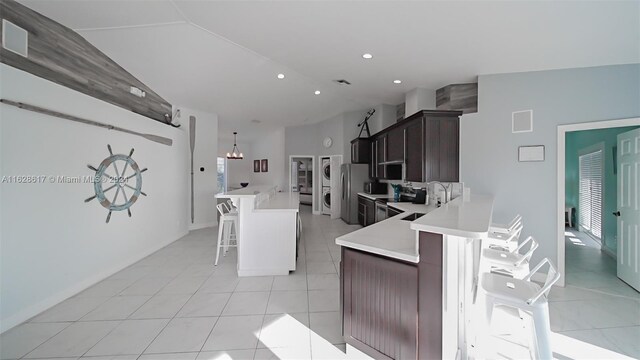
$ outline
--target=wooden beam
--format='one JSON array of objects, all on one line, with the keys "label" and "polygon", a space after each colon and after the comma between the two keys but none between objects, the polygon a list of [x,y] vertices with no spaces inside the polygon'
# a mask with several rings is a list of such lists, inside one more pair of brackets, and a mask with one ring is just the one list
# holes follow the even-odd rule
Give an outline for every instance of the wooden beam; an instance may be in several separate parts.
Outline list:
[{"label": "wooden beam", "polygon": [[[0,62],[120,107],[164,123],[171,123],[171,105],[161,97],[74,31],[12,0],[0,0],[0,17],[28,31],[28,58],[0,47]],[[146,97],[139,97],[130,93],[131,86],[146,92]],[[0,26],[0,38],[3,31]]]},{"label": "wooden beam", "polygon": [[467,83],[465,84],[452,84],[436,90],[436,108],[440,110],[461,110],[464,114],[477,112],[478,90],[478,83]]}]

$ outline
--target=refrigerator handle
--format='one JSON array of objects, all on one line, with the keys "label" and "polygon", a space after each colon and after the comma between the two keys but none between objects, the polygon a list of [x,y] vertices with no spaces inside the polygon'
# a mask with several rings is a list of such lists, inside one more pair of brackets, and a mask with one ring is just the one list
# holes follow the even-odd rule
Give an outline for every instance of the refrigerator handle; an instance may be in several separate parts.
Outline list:
[{"label": "refrigerator handle", "polygon": [[344,170],[341,174],[341,181],[342,199],[345,199],[345,187],[344,178],[345,180]]}]

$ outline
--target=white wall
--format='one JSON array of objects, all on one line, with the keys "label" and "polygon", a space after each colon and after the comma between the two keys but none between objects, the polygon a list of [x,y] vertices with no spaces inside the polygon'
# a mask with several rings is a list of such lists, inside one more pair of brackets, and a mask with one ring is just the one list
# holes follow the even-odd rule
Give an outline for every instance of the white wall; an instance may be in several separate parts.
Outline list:
[{"label": "white wall", "polygon": [[285,161],[285,130],[283,128],[267,133],[261,134],[259,138],[253,142],[250,147],[252,156],[251,161],[251,167],[253,159],[268,159],[268,172],[264,173],[261,172],[257,173],[251,172],[251,183],[255,185],[276,185],[278,191],[286,190],[288,185],[288,155]]},{"label": "white wall", "polygon": [[68,184],[46,182],[38,184],[0,184],[0,271],[1,293],[0,321],[3,331],[14,326],[179,238],[187,233],[188,195],[188,140],[185,127],[176,129],[5,65],[0,63],[1,84],[0,94],[2,98],[25,102],[140,132],[173,138],[173,146],[160,145],[140,137],[30,112],[0,104],[0,176],[20,175],[71,176],[92,175],[86,164],[97,165],[108,156],[107,143],[118,153],[126,154],[134,147],[133,159],[149,170],[143,174],[143,190],[148,196],[142,196],[133,206],[131,219],[123,212],[113,212],[109,225],[105,221],[107,210],[94,200],[85,204],[84,200],[94,194],[92,183]]},{"label": "white wall", "polygon": [[[541,244],[532,261],[537,262],[543,257],[548,257],[557,262],[556,240],[556,163],[557,125],[636,117],[640,116],[640,64],[626,65],[547,71],[479,76],[479,113],[463,115],[461,121],[461,180],[476,193],[486,193],[495,195],[494,221],[505,222],[518,213],[524,217],[524,235],[534,235]],[[514,111],[532,109],[534,118],[533,133],[511,134],[511,113]],[[545,145],[545,162],[518,163],[517,150],[520,145]]]},{"label": "white wall", "polygon": [[428,109],[436,109],[436,91],[428,89],[420,88],[415,88],[405,94],[405,117],[408,117],[412,115],[421,110]]},{"label": "white wall", "polygon": [[[189,207],[189,229],[197,229],[217,225],[217,212],[213,198],[213,194],[215,194],[217,189],[217,173],[218,129],[218,115],[199,111],[182,107],[178,107],[181,112],[181,116],[180,121],[184,129],[188,134],[189,128],[189,117],[193,115],[196,119],[196,134],[194,154],[194,222],[191,222],[191,211]],[[204,167],[204,172],[199,169]]]},{"label": "white wall", "polygon": [[[227,160],[227,184],[228,188],[239,188],[241,182],[249,182],[252,186],[253,160],[249,142],[242,142],[238,141],[237,145],[239,149],[244,155],[244,159]],[[226,153],[231,151],[233,147],[233,139],[218,139],[218,157],[226,157]]]}]

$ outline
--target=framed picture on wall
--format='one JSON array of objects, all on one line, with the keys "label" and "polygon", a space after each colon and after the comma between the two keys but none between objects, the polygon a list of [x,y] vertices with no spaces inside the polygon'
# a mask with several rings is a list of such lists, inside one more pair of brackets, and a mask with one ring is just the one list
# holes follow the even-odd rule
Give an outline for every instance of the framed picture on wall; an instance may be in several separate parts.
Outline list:
[{"label": "framed picture on wall", "polygon": [[268,159],[262,159],[261,162],[261,172],[268,172]]},{"label": "framed picture on wall", "polygon": [[258,172],[260,172],[260,160],[254,160],[253,163],[253,171],[257,173]]}]

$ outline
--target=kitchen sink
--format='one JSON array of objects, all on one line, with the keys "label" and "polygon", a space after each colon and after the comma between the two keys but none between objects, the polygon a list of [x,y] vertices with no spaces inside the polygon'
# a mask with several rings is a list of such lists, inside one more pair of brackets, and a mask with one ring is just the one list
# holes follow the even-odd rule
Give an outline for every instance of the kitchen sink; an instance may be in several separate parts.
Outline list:
[{"label": "kitchen sink", "polygon": [[401,218],[401,220],[412,221],[413,221],[425,215],[425,213],[412,213],[412,214],[405,217]]}]

